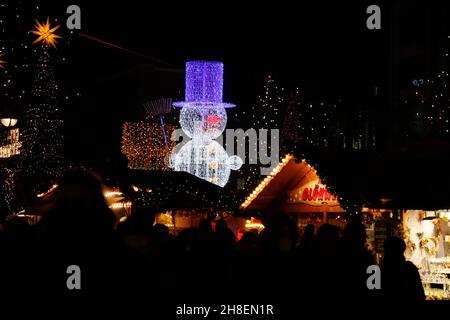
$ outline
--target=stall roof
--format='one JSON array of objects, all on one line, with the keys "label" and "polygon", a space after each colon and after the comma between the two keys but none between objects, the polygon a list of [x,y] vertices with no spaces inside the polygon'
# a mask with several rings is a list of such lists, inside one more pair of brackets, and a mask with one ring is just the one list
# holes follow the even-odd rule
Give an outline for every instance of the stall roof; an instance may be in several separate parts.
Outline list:
[{"label": "stall roof", "polygon": [[305,212],[343,212],[337,201],[326,201],[322,199],[319,201],[304,201],[300,199],[294,201],[291,199],[292,193],[305,187],[312,183],[320,183],[322,182],[315,168],[310,165],[307,161],[297,159],[288,153],[269,176],[263,179],[260,183],[241,205],[241,208],[247,211],[262,211],[268,209],[272,209],[298,213]]}]

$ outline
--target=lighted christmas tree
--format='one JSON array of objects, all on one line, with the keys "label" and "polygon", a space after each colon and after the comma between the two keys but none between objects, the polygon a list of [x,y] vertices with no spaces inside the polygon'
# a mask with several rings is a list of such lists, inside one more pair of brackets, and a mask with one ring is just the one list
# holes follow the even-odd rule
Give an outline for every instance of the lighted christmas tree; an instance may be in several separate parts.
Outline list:
[{"label": "lighted christmas tree", "polygon": [[33,192],[41,192],[47,190],[50,186],[57,178],[61,172],[63,161],[63,124],[58,103],[58,85],[56,82],[54,69],[51,63],[51,59],[50,50],[56,46],[56,39],[60,37],[54,33],[58,27],[51,27],[48,18],[46,23],[41,24],[37,22],[36,29],[33,33],[39,36],[34,42],[40,44],[40,50],[31,92],[30,103],[25,114],[22,145],[22,171],[30,181]]},{"label": "lighted christmas tree", "polygon": [[[259,163],[259,159],[254,159],[253,156],[258,155],[262,152],[271,154],[273,146],[272,145],[271,136],[276,134],[274,130],[280,130],[282,121],[282,112],[285,107],[284,89],[279,86],[272,75],[266,75],[262,91],[258,96],[256,103],[252,105],[249,111],[243,113],[243,116],[247,118],[249,122],[250,128],[255,130],[258,134],[258,141],[257,146],[250,144],[248,149],[257,147],[257,150],[249,150],[248,155],[248,163],[251,164],[244,169],[246,177],[245,187],[250,187],[261,178],[261,169],[262,165]],[[280,147],[279,141],[275,141],[276,147]],[[267,130],[266,135],[260,130]]]},{"label": "lighted christmas tree", "polygon": [[253,104],[248,114],[250,118],[251,126],[256,129],[273,129],[280,128],[281,112],[285,100],[284,95],[284,89],[280,87],[271,75],[266,75],[264,86],[262,92],[258,96],[257,102]]},{"label": "lighted christmas tree", "polygon": [[287,108],[285,113],[281,135],[281,141],[288,141],[296,143],[299,143],[301,138],[301,121],[300,102],[300,98],[299,89],[297,88],[289,94],[287,101]]}]

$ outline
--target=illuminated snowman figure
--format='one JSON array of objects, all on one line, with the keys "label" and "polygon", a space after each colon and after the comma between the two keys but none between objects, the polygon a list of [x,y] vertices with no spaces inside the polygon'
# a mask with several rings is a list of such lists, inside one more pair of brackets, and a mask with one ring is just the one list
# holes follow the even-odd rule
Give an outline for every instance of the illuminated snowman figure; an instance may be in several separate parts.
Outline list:
[{"label": "illuminated snowman figure", "polygon": [[172,166],[177,171],[184,171],[222,187],[227,183],[231,170],[238,170],[242,164],[242,159],[236,156],[229,156],[223,147],[215,141],[225,131],[227,120],[227,114],[225,109],[236,105],[222,102],[223,88],[223,64],[219,62],[197,61],[186,62],[186,91],[185,95],[186,101],[173,103],[175,107],[182,107],[180,114],[180,125],[185,134],[192,139],[172,155]]}]

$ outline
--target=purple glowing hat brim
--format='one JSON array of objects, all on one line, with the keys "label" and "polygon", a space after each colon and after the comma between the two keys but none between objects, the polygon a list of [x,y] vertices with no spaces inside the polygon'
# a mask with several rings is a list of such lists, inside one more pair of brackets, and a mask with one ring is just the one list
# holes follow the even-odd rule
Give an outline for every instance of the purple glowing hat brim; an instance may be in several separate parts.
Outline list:
[{"label": "purple glowing hat brim", "polygon": [[185,108],[193,108],[197,107],[204,108],[232,108],[236,106],[236,104],[220,102],[222,103],[212,102],[195,102],[177,101],[179,102],[174,102],[173,105],[174,107]]}]

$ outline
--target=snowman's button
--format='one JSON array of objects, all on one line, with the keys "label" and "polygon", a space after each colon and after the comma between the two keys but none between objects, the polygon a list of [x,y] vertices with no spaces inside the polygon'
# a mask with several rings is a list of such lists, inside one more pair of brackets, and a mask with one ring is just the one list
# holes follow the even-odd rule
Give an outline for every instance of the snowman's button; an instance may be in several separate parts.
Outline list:
[{"label": "snowman's button", "polygon": [[234,170],[238,170],[242,166],[243,162],[241,158],[237,156],[233,155],[235,156],[230,156],[228,159],[228,163],[230,167],[230,169]]}]

